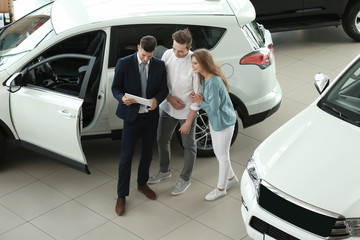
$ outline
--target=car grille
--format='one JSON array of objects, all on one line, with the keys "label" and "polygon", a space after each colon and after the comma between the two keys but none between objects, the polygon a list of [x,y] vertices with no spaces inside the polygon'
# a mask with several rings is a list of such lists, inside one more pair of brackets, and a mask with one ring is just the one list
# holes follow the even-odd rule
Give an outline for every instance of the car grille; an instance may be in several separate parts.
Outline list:
[{"label": "car grille", "polygon": [[297,238],[292,236],[281,230],[273,226],[254,216],[253,216],[250,221],[250,226],[252,227],[261,233],[270,236],[275,239],[280,240],[301,240]]},{"label": "car grille", "polygon": [[309,232],[324,238],[337,239],[348,237],[345,224],[338,224],[344,221],[344,217],[340,215],[323,210],[302,202],[283,193],[264,181],[262,181],[260,185],[260,191],[258,201],[260,206],[264,209],[278,217],[288,222]]}]

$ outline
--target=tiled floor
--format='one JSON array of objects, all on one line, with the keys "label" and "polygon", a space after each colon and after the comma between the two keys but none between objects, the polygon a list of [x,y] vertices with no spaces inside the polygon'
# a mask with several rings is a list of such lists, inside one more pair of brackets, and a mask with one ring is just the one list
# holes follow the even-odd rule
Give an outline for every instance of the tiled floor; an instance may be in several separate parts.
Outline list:
[{"label": "tiled floor", "polygon": [[[169,194],[178,177],[182,166],[182,155],[177,142],[173,141],[173,158],[172,165],[173,177],[153,186],[159,197],[156,201],[147,200],[144,196],[135,190],[137,161],[134,161],[131,185],[132,189],[128,200],[126,216],[118,217],[115,213],[117,166],[120,153],[120,142],[105,140],[84,141],[84,148],[92,174],[87,175],[67,167],[48,158],[20,148],[14,144],[10,146],[8,158],[10,164],[0,172],[0,240],[16,239],[45,240],[55,239],[62,240],[105,240],[122,239],[126,240],[147,239],[175,240],[192,239],[220,240],[224,239],[248,239],[240,213],[241,201],[239,185],[230,190],[226,197],[212,202],[205,201],[204,196],[216,185],[218,165],[215,158],[198,158],[195,166],[191,187],[182,195],[175,197]],[[360,52],[360,44],[347,37],[341,27],[325,28],[272,34],[275,45],[277,75],[283,90],[283,101],[280,110],[264,122],[247,129],[240,129],[238,137],[231,150],[232,164],[239,178],[244,170],[248,158],[252,152],[266,137],[314,100],[318,95],[313,85],[313,76],[320,71],[326,73],[332,80],[342,68]],[[158,158],[156,153],[151,169],[152,174],[157,169]]]}]

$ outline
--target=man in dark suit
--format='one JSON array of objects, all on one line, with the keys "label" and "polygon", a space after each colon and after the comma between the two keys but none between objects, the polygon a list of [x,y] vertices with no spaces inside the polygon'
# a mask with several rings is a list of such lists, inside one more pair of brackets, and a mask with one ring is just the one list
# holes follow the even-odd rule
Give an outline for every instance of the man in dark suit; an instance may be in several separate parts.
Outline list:
[{"label": "man in dark suit", "polygon": [[[119,102],[116,112],[117,116],[124,120],[121,144],[121,155],[118,173],[118,184],[117,191],[118,197],[115,209],[116,213],[120,216],[124,214],[125,210],[126,196],[129,196],[129,190],[132,158],[134,154],[136,142],[139,135],[142,135],[142,147],[140,160],[138,168],[137,189],[150,199],[155,200],[157,195],[148,187],[147,183],[149,176],[149,169],[151,162],[153,153],[153,149],[157,136],[157,131],[159,116],[159,112],[158,105],[164,100],[168,93],[165,64],[160,59],[152,58],[155,49],[157,45],[156,39],[152,36],[144,36],[137,47],[138,51],[133,54],[118,60],[115,71],[114,81],[112,85],[112,91],[114,96]],[[127,97],[124,93],[127,93],[145,98],[150,99],[150,107],[138,104],[135,99]]]}]

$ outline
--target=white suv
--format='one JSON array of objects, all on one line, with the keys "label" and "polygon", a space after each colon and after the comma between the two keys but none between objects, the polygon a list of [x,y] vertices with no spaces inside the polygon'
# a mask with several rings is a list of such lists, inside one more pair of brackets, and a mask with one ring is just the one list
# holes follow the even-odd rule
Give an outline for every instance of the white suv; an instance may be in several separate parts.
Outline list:
[{"label": "white suv", "polygon": [[[42,7],[1,30],[0,35],[0,130],[0,161],[4,160],[6,139],[18,140],[24,146],[53,156],[88,171],[86,159],[81,146],[81,138],[100,136],[118,136],[122,128],[122,122],[115,114],[117,102],[112,95],[111,90],[116,60],[134,52],[141,37],[148,34],[156,37],[159,46],[155,54],[160,58],[164,49],[172,48],[171,34],[180,29],[189,28],[193,36],[192,50],[199,48],[209,48],[229,80],[232,101],[245,128],[265,119],[279,108],[282,95],[280,87],[276,79],[272,40],[269,32],[255,22],[255,11],[249,0],[193,0],[189,1],[175,0],[170,1],[158,0],[147,1],[135,0],[99,1],[89,0],[76,1],[70,0],[58,0]],[[208,122],[205,114],[201,111],[198,118],[197,139],[199,155],[207,155],[212,153],[211,140],[208,129]]]},{"label": "white suv", "polygon": [[315,79],[315,86],[322,95],[301,112],[273,133],[259,145],[250,158],[241,180],[242,208],[242,215],[249,238],[257,240],[269,239],[314,240],[322,240],[359,239],[360,233],[360,191],[358,187],[360,163],[359,159],[360,153],[359,143],[360,135],[360,54],[330,83],[329,78],[322,74],[316,74]]}]

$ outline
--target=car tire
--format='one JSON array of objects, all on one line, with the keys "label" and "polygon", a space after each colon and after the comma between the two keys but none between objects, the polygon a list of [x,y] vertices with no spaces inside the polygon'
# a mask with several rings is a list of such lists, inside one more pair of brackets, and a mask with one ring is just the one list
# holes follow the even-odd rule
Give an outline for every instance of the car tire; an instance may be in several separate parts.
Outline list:
[{"label": "car tire", "polygon": [[[214,156],[214,152],[213,150],[210,132],[208,117],[205,111],[201,110],[198,113],[197,119],[196,130],[195,136],[197,144],[197,156],[202,157],[209,157]],[[231,141],[231,145],[234,143],[237,137],[238,131],[238,119],[237,119],[235,124],[233,136]]]},{"label": "car tire", "polygon": [[4,167],[5,163],[5,159],[7,146],[7,139],[5,134],[0,128],[0,169]]},{"label": "car tire", "polygon": [[345,32],[352,38],[357,41],[360,41],[360,2],[355,0],[352,4],[347,7],[343,15],[342,20],[342,25]]}]

